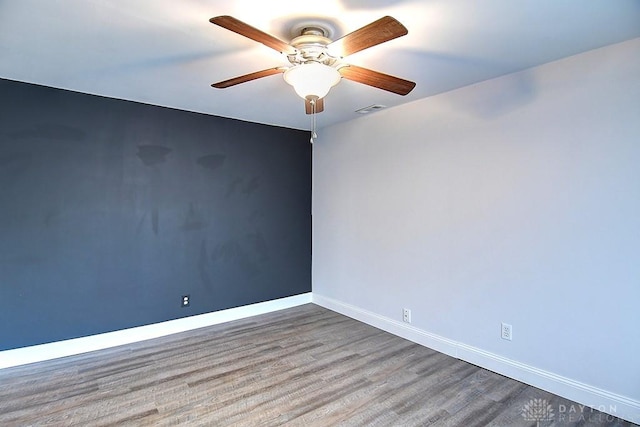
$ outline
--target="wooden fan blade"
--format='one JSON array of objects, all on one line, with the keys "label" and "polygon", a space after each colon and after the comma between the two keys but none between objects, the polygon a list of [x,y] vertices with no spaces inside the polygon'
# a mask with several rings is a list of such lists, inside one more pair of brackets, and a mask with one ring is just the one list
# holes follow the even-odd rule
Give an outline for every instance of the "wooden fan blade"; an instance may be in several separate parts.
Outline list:
[{"label": "wooden fan blade", "polygon": [[[323,98],[320,98],[316,100],[316,105],[315,112],[318,113],[324,111],[324,103]],[[310,101],[306,99],[305,100],[305,110],[306,114],[313,114],[313,108]]]},{"label": "wooden fan blade", "polygon": [[389,16],[385,16],[331,43],[327,46],[330,55],[337,57],[344,57],[368,48],[407,34],[408,30],[398,21],[394,18]]},{"label": "wooden fan blade", "polygon": [[401,95],[407,95],[415,87],[416,83],[396,77],[354,65],[348,65],[338,69],[343,78],[381,89]]},{"label": "wooden fan blade", "polygon": [[236,33],[263,44],[279,52],[287,54],[294,54],[298,51],[294,47],[283,41],[277,38],[228,15],[227,15],[210,18],[210,22]]},{"label": "wooden fan blade", "polygon": [[244,75],[236,77],[223,81],[211,84],[212,87],[221,89],[230,87],[238,84],[265,77],[284,72],[286,68],[276,67],[251,73]]}]

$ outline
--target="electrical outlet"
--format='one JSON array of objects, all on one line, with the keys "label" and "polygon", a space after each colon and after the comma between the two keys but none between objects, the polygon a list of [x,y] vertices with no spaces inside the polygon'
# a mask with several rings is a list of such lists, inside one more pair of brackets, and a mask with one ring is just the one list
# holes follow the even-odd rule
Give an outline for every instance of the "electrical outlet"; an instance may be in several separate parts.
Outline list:
[{"label": "electrical outlet", "polygon": [[403,322],[410,323],[411,323],[411,310],[407,308],[404,308],[403,311]]},{"label": "electrical outlet", "polygon": [[189,307],[190,305],[190,295],[183,295],[181,301],[181,307]]},{"label": "electrical outlet", "polygon": [[503,322],[501,325],[501,338],[507,340],[511,341],[512,339],[512,325],[508,324],[507,324]]}]

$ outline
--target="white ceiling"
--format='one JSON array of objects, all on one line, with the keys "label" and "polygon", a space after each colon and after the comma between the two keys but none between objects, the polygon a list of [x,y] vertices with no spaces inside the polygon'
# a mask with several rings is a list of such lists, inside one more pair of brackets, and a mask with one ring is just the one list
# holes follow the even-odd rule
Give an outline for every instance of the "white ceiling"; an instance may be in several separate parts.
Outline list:
[{"label": "white ceiling", "polygon": [[280,74],[225,89],[212,89],[210,83],[288,63],[284,56],[258,43],[209,23],[209,18],[219,15],[230,15],[286,41],[291,39],[291,29],[302,21],[319,20],[331,24],[336,39],[385,15],[392,15],[409,29],[408,35],[349,56],[347,62],[418,82],[413,92],[404,97],[345,80],[333,89],[325,100],[325,111],[317,116],[320,127],[359,117],[355,110],[374,104],[394,106],[618,42],[640,37],[640,0],[319,0],[313,1],[198,0],[0,0],[0,77],[88,93],[263,123],[301,129],[309,129],[310,117],[304,114],[304,103],[284,81]]}]

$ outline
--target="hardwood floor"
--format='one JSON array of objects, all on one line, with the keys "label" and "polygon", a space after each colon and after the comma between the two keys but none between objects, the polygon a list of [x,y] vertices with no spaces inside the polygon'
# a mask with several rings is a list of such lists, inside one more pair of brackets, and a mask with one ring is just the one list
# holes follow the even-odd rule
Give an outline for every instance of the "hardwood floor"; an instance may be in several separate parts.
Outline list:
[{"label": "hardwood floor", "polygon": [[[347,426],[411,426],[434,425],[459,426],[535,426],[538,419],[541,425],[570,426],[586,425],[631,426],[634,425],[596,411],[573,414],[573,419],[559,408],[579,407],[575,403],[431,350],[309,303],[300,307],[121,347],[30,365],[0,370],[0,426],[63,425],[93,426],[102,425],[177,425],[250,426],[254,425]],[[522,414],[526,404],[541,403],[532,399],[544,399],[553,411],[553,418],[533,414],[528,421]]]}]

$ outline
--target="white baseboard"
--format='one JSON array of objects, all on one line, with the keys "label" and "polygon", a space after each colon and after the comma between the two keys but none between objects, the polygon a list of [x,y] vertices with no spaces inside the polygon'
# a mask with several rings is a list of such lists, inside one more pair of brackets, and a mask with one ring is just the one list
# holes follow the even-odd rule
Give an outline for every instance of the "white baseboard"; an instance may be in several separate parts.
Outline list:
[{"label": "white baseboard", "polygon": [[205,314],[122,330],[68,340],[15,349],[0,352],[0,369],[69,356],[155,338],[204,327],[276,311],[301,305],[312,302],[311,292],[298,295]]},{"label": "white baseboard", "polygon": [[[414,342],[481,367],[571,400],[581,405],[636,423],[640,423],[640,401],[586,384],[528,365],[426,331],[355,306],[313,293],[312,298],[313,303]],[[565,408],[567,420],[570,411],[574,409],[573,417],[579,417],[582,410],[577,404],[575,408]],[[561,408],[555,408],[558,419],[562,414]]]},{"label": "white baseboard", "polygon": [[400,322],[351,305],[313,293],[312,302],[323,307],[347,316],[395,335],[409,340],[453,357],[457,357],[457,342],[422,330],[405,323]]},{"label": "white baseboard", "polygon": [[515,361],[420,329],[412,326],[342,302],[316,294],[308,293],[295,296],[149,325],[80,338],[10,350],[0,352],[0,369],[84,353],[150,339],[294,307],[311,302],[424,346],[561,396],[586,406],[595,408],[605,413],[636,423],[640,423],[640,401],[636,400]]}]

